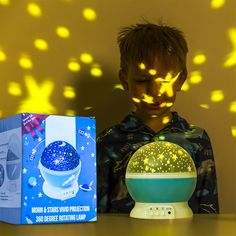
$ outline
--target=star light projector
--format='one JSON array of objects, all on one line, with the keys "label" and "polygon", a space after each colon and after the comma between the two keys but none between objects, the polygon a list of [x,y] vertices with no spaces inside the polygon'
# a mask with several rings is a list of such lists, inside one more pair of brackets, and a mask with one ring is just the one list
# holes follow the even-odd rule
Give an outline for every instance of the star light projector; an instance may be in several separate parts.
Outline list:
[{"label": "star light projector", "polygon": [[135,205],[130,214],[130,217],[148,219],[164,219],[185,218],[190,217],[193,215],[192,211],[188,205],[188,202],[196,186],[196,170],[195,165],[191,157],[187,151],[178,145],[170,142],[162,141],[157,141],[144,145],[135,152],[129,161],[126,172],[126,184],[131,197],[135,200]]},{"label": "star light projector", "polygon": [[81,161],[79,156],[73,146],[68,143],[64,141],[56,141],[49,144],[44,150],[42,154],[41,158],[39,162],[39,168],[42,175],[45,181],[43,185],[43,190],[46,195],[52,198],[57,199],[63,200],[75,197],[78,191],[78,178],[80,173],[81,167]]}]

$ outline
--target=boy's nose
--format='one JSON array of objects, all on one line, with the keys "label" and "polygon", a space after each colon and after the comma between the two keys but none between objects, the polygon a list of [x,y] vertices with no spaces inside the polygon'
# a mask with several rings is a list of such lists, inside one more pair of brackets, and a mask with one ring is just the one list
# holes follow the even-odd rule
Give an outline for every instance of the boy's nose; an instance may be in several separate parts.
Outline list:
[{"label": "boy's nose", "polygon": [[149,84],[148,92],[149,94],[150,95],[154,97],[158,96],[160,92],[161,87],[161,83],[158,81],[154,79],[152,79]]}]

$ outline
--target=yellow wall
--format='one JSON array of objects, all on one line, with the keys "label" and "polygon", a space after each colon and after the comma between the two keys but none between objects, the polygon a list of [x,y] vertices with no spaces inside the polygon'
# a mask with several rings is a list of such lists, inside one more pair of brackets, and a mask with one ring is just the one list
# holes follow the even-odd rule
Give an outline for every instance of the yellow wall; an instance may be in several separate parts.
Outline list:
[{"label": "yellow wall", "polygon": [[[187,86],[187,90],[180,93],[175,106],[176,110],[191,122],[205,128],[211,137],[217,166],[220,197],[221,212],[236,212],[236,190],[235,186],[236,176],[236,65],[236,2],[231,0],[145,0],[53,0],[49,1],[43,0],[0,0],[0,114],[2,118],[21,112],[51,113],[65,115],[96,115],[98,131],[120,120],[129,111],[129,103],[127,97],[119,87],[117,72],[119,68],[119,56],[116,41],[117,32],[121,26],[136,23],[144,18],[150,21],[157,21],[161,19],[165,23],[177,26],[183,30],[189,43],[188,67],[189,75]],[[203,55],[206,59],[196,63],[196,55]]]}]

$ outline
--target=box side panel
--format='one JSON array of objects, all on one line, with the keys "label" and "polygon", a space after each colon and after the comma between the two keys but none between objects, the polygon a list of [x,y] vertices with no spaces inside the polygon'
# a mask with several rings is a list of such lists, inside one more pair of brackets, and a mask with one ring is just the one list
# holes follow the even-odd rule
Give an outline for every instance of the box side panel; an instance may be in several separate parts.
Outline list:
[{"label": "box side panel", "polygon": [[39,224],[96,221],[96,128],[95,119],[83,117],[70,117],[49,115],[44,119],[37,123],[38,127],[35,131],[38,137],[34,138],[30,133],[25,133],[23,137],[24,142],[23,146],[24,150],[23,158],[24,168],[23,166],[22,224]]},{"label": "box side panel", "polygon": [[22,151],[21,128],[21,115],[15,115],[17,116],[10,117],[0,121],[0,220],[6,222],[20,224],[21,204],[21,192],[22,158]]}]

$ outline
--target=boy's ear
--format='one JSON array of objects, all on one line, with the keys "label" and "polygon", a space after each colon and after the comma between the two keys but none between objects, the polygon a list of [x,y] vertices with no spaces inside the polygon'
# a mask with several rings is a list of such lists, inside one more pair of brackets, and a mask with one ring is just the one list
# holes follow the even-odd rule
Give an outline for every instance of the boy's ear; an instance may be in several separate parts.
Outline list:
[{"label": "boy's ear", "polygon": [[119,79],[125,91],[128,91],[129,89],[128,83],[127,80],[127,74],[124,70],[120,69],[119,72]]}]

